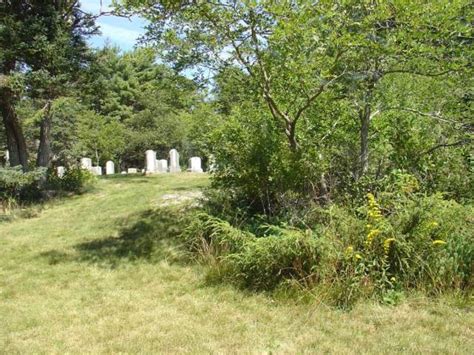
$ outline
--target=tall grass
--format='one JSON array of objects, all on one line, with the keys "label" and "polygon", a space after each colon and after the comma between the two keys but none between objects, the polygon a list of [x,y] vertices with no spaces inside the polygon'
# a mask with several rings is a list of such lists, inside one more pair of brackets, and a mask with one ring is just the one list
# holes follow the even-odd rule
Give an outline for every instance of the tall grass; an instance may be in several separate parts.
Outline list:
[{"label": "tall grass", "polygon": [[373,194],[367,194],[367,204],[352,212],[339,207],[317,208],[306,216],[306,229],[265,225],[255,229],[262,233],[254,233],[233,226],[228,222],[202,212],[197,214],[183,234],[189,250],[210,262],[211,268],[217,269],[221,279],[246,288],[260,290],[270,290],[289,280],[295,281],[305,288],[323,290],[328,302],[344,307],[349,306],[361,298],[374,298],[387,303],[396,302],[405,291],[420,291],[430,295],[452,292],[471,293],[473,288],[474,234],[473,208],[444,199],[441,195],[426,196],[418,194],[399,196],[395,199],[385,197],[384,203],[380,204]]}]

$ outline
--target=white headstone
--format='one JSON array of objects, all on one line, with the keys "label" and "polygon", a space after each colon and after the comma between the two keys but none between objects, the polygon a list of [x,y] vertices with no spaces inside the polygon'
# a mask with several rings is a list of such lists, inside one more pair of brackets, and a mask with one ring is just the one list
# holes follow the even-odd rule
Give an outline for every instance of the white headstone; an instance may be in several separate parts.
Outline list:
[{"label": "white headstone", "polygon": [[61,178],[64,176],[65,172],[65,167],[63,166],[58,166],[57,169],[57,175],[60,179]]},{"label": "white headstone", "polygon": [[121,173],[122,175],[126,175],[127,173],[127,171],[122,171]]},{"label": "white headstone", "polygon": [[98,166],[93,166],[91,170],[94,175],[96,175],[101,176],[102,174],[102,167]]},{"label": "white headstone", "polygon": [[146,153],[146,171],[144,171],[148,174],[152,174],[156,172],[156,152],[152,150],[147,150]]},{"label": "white headstone", "polygon": [[202,167],[201,166],[201,158],[199,157],[191,157],[189,160],[189,166],[188,171],[198,173],[202,173],[203,171]]},{"label": "white headstone", "polygon": [[157,163],[157,172],[162,173],[166,173],[168,170],[168,161],[165,159],[159,159],[161,160],[157,160],[156,165]]},{"label": "white headstone", "polygon": [[81,168],[91,171],[92,169],[92,160],[89,158],[81,158]]},{"label": "white headstone", "polygon": [[10,164],[10,156],[8,148],[5,152],[5,160],[6,166],[9,166]]},{"label": "white headstone", "polygon": [[169,170],[171,173],[176,172],[180,172],[181,170],[179,163],[179,154],[177,150],[176,149],[172,149],[169,154],[170,158]]},{"label": "white headstone", "polygon": [[107,161],[106,164],[106,175],[110,175],[115,174],[115,166],[113,161]]},{"label": "white headstone", "polygon": [[127,173],[130,174],[137,174],[138,172],[137,168],[128,168]]}]

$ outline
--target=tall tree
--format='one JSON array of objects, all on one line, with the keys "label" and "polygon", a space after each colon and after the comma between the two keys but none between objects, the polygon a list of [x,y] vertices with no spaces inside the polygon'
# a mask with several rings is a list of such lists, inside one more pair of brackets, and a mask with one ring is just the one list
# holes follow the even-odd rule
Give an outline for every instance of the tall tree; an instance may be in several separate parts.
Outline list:
[{"label": "tall tree", "polygon": [[84,63],[86,47],[83,37],[97,32],[92,16],[82,11],[78,0],[57,0],[53,1],[37,0],[5,0],[0,5],[0,68],[2,75],[0,82],[0,100],[3,120],[12,165],[22,165],[25,170],[28,165],[28,153],[25,140],[20,121],[15,110],[15,102],[20,98],[14,86],[14,78],[19,75],[24,77],[27,91],[31,96],[44,102],[44,115],[41,125],[40,142],[37,160],[37,166],[48,166],[50,159],[51,101],[60,96],[66,84],[74,80],[74,75]]}]

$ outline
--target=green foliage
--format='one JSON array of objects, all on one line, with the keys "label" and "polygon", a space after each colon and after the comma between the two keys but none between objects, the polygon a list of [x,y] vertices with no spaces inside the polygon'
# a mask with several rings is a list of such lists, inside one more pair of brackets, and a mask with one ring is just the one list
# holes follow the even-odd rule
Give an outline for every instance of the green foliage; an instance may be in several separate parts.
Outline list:
[{"label": "green foliage", "polygon": [[315,269],[319,264],[321,257],[321,243],[310,233],[305,233],[295,229],[285,229],[267,225],[266,235],[258,237],[250,232],[233,227],[227,222],[204,213],[198,213],[182,235],[189,250],[199,255],[206,260],[214,260],[217,268],[224,270],[221,277],[244,287],[260,290],[272,289],[285,280],[295,280],[306,285],[314,284]]},{"label": "green foliage", "polygon": [[90,172],[81,168],[77,167],[71,167],[67,169],[62,177],[57,176],[56,172],[50,171],[48,177],[47,184],[48,188],[55,191],[59,191],[77,193],[82,193],[88,190],[94,183],[96,179],[94,175]]},{"label": "green foliage", "polygon": [[322,232],[333,245],[336,252],[328,266],[326,283],[331,283],[330,294],[337,304],[345,306],[351,304],[361,297],[377,296],[380,300],[394,300],[390,297],[404,291],[416,289],[431,294],[438,294],[455,290],[470,292],[474,285],[472,265],[474,261],[474,224],[472,220],[473,206],[463,206],[451,200],[445,200],[440,194],[429,196],[408,192],[413,180],[408,185],[404,184],[403,190],[397,194],[391,193],[380,196],[380,205],[372,194],[368,194],[368,203],[353,215],[343,210],[331,208],[328,212],[328,217],[320,218],[321,212],[308,218],[322,222]]},{"label": "green foliage", "polygon": [[116,48],[107,47],[94,53],[94,61],[84,74],[83,90],[80,94],[84,107],[79,121],[77,150],[83,155],[95,156],[102,164],[111,159],[125,166],[143,166],[143,153],[150,148],[158,152],[158,156],[167,157],[170,148],[177,148],[185,161],[188,154],[202,154],[202,144],[195,144],[201,137],[196,131],[204,130],[214,116],[213,112],[201,109],[200,95],[195,84],[190,80],[174,72],[162,64],[157,64],[155,59],[156,53],[149,48],[141,48],[123,54]]},{"label": "green foliage", "polygon": [[229,253],[234,253],[240,251],[248,240],[254,237],[252,234],[233,227],[227,222],[211,216],[206,213],[198,213],[191,220],[191,222],[182,235],[187,249],[196,254],[202,258],[217,257],[225,256]]},{"label": "green foliage", "polygon": [[229,264],[230,276],[240,284],[251,289],[264,290],[271,290],[285,280],[294,280],[306,286],[314,285],[318,277],[317,270],[320,265],[322,254],[320,243],[311,233],[307,234],[301,231],[279,229],[278,234],[253,239],[244,245],[243,250],[237,253],[228,255],[225,261]]},{"label": "green foliage", "polygon": [[8,213],[12,210],[25,204],[38,202],[60,192],[82,193],[92,186],[95,178],[91,173],[82,169],[74,167],[67,169],[63,177],[59,178],[55,173],[50,170],[49,172],[44,168],[38,168],[24,173],[20,167],[12,168],[0,168],[0,200],[4,213]]},{"label": "green foliage", "polygon": [[[434,295],[455,291],[469,294],[474,286],[472,265],[474,261],[474,226],[472,206],[464,206],[452,200],[445,200],[441,194],[426,195],[417,191],[419,182],[408,174],[397,174],[392,189],[380,194],[378,199],[370,193],[363,205],[355,209],[334,205],[323,207],[316,206],[296,220],[300,228],[265,224],[253,225],[257,220],[229,216],[231,209],[223,217],[237,224],[233,224],[203,212],[196,215],[182,236],[188,249],[210,265],[210,274],[224,280],[253,290],[271,290],[288,280],[294,280],[304,287],[311,289],[329,302],[342,307],[349,307],[361,298],[375,298],[382,302],[392,304],[402,299],[404,293],[414,290]],[[216,212],[210,200],[210,210]]]},{"label": "green foliage", "polygon": [[24,173],[20,167],[15,167],[13,168],[0,168],[0,199],[2,206],[4,212],[8,212],[13,208],[17,207],[20,202],[31,202],[40,198],[41,198],[41,185],[46,173],[45,169],[39,169]]},{"label": "green foliage", "polygon": [[314,169],[306,163],[300,153],[289,151],[284,138],[274,124],[268,120],[264,113],[251,107],[238,110],[213,132],[210,139],[211,151],[218,165],[213,173],[213,187],[221,190],[227,195],[234,207],[247,209],[249,213],[264,213],[270,216],[279,213],[286,205],[300,201],[303,195],[311,196],[311,191],[314,187],[309,183],[316,179],[319,169]]}]

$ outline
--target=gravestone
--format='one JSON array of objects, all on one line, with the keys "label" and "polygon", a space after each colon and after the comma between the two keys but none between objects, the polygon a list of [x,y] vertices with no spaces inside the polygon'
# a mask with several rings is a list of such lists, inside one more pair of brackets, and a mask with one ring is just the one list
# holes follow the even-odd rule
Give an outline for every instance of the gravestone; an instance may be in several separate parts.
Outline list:
[{"label": "gravestone", "polygon": [[136,174],[138,173],[138,169],[136,168],[128,168],[127,173],[130,174]]},{"label": "gravestone", "polygon": [[156,166],[156,152],[152,150],[147,150],[146,153],[146,169],[145,173],[147,174],[151,174],[155,173],[157,169]]},{"label": "gravestone", "polygon": [[112,161],[107,161],[106,164],[106,175],[110,175],[115,174],[115,169],[114,162]]},{"label": "gravestone", "polygon": [[63,166],[58,166],[57,169],[57,175],[60,179],[61,178],[64,176],[65,172],[65,167]]},{"label": "gravestone", "polygon": [[91,168],[91,172],[95,175],[100,176],[102,175],[102,167],[98,166],[95,166]]},{"label": "gravestone", "polygon": [[169,154],[170,158],[169,171],[172,173],[176,172],[180,172],[181,170],[179,163],[179,154],[177,150],[176,149],[172,149]]},{"label": "gravestone", "polygon": [[5,164],[6,166],[10,166],[10,156],[8,148],[5,152]]},{"label": "gravestone", "polygon": [[91,171],[92,169],[92,160],[89,158],[81,158],[81,168]]},{"label": "gravestone", "polygon": [[157,172],[162,173],[166,173],[168,170],[168,161],[165,159],[159,159],[161,160],[157,160],[156,165],[157,163]]},{"label": "gravestone", "polygon": [[122,176],[123,175],[126,175],[127,173],[127,171],[121,171]]},{"label": "gravestone", "polygon": [[188,171],[196,173],[202,173],[203,171],[203,170],[201,166],[201,158],[199,157],[191,157],[189,160],[189,166]]}]

